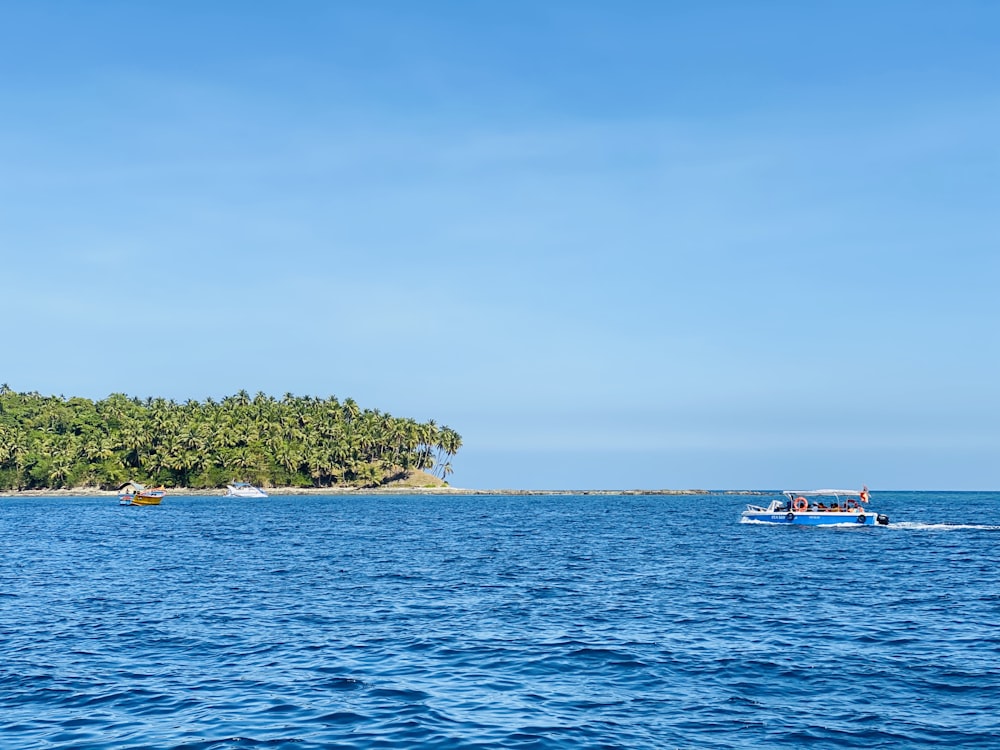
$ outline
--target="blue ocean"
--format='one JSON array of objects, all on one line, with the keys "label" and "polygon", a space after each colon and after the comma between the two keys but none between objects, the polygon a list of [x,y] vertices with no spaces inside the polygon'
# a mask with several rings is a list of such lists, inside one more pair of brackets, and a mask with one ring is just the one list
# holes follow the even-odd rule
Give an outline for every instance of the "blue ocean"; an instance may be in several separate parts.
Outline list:
[{"label": "blue ocean", "polygon": [[805,528],[739,523],[747,497],[723,493],[695,496],[622,495],[488,496],[298,496],[248,500],[168,496],[159,507],[119,507],[115,498],[0,498],[0,748],[17,749],[478,748],[1000,748],[1000,493],[872,492],[872,506],[892,519],[890,526]]}]

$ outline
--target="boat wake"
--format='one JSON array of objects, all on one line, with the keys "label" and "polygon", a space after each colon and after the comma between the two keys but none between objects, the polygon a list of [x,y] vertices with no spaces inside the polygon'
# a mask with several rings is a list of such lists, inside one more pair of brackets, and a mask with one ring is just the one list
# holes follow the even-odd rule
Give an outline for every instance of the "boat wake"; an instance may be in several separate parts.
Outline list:
[{"label": "boat wake", "polygon": [[970,530],[993,531],[1000,531],[1000,525],[957,523],[949,523],[901,522],[896,523],[891,523],[888,528],[906,530],[929,531],[947,531]]},{"label": "boat wake", "polygon": [[[989,531],[1000,531],[1000,525],[937,522],[933,523],[912,521],[908,522],[891,522],[886,526],[879,525],[878,528],[884,528],[914,531],[957,531],[966,530]],[[870,529],[872,526],[860,526],[855,523],[837,523],[811,526],[807,528],[828,529],[842,529],[846,528],[863,529]],[[774,523],[753,519],[741,518],[739,523],[769,526],[774,526]]]}]

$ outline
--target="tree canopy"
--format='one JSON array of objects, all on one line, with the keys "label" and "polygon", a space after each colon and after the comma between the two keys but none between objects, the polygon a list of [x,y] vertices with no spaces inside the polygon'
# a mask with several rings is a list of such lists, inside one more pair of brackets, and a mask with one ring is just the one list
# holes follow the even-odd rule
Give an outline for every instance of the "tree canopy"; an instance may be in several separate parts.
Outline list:
[{"label": "tree canopy", "polygon": [[461,436],[451,428],[362,408],[352,399],[318,398],[287,393],[279,400],[259,392],[252,397],[244,390],[220,400],[177,402],[161,398],[140,399],[115,392],[102,400],[14,392],[5,384],[0,386],[0,490],[47,489],[93,486],[112,490],[131,480],[173,487],[218,488],[235,479],[263,486],[316,487],[352,486],[373,487],[411,469],[429,470],[443,478],[452,472],[451,459],[462,445]]}]

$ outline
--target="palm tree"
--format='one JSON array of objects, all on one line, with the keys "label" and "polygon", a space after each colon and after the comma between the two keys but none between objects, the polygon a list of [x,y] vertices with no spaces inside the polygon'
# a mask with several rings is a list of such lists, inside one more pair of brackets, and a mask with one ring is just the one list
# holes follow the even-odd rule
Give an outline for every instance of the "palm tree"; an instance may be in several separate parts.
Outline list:
[{"label": "palm tree", "polygon": [[[441,478],[444,479],[446,475],[453,472],[450,461],[451,457],[455,456],[463,443],[461,437],[457,432],[446,426],[443,426],[439,434],[437,444],[439,448],[438,463],[441,468]],[[448,458],[442,460],[442,453]]]},{"label": "palm tree", "polygon": [[344,418],[348,421],[355,421],[360,415],[360,410],[353,398],[348,398],[344,400],[342,410],[343,410]]}]

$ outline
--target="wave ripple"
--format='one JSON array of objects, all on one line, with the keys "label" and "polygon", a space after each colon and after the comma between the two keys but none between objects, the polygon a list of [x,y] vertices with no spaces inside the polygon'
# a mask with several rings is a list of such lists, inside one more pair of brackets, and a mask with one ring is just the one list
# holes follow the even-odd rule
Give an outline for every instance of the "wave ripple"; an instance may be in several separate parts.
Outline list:
[{"label": "wave ripple", "polygon": [[1000,494],[879,493],[879,508],[901,522],[882,528],[845,531],[739,524],[740,500],[733,496],[376,497],[279,497],[239,503],[211,498],[173,497],[157,508],[124,508],[97,498],[0,500],[0,696],[0,747],[92,750],[296,748],[602,748],[923,747],[940,744],[993,749],[1000,731],[995,705],[1000,686],[1000,558],[994,532],[1000,527]]}]

